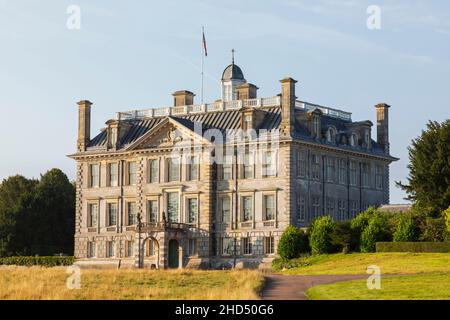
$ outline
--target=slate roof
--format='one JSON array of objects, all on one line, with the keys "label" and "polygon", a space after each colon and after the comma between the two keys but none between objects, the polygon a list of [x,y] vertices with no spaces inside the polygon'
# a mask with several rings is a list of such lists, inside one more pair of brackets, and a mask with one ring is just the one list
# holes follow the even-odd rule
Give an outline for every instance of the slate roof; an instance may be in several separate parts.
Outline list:
[{"label": "slate roof", "polygon": [[[203,132],[209,129],[216,129],[221,131],[224,136],[232,132],[241,128],[240,124],[241,110],[227,110],[229,111],[207,112],[196,114],[190,114],[170,117],[194,132],[195,122],[201,123]],[[158,117],[154,118],[150,118],[127,120],[131,127],[128,132],[122,139],[120,143],[122,147],[128,146],[134,142],[165,119],[167,117]],[[358,123],[339,119],[325,115],[321,115],[321,124],[323,132],[332,126],[336,128],[337,132],[337,140],[340,141],[342,135],[349,137],[353,129],[351,127]],[[281,106],[261,108],[266,114],[261,124],[256,130],[264,129],[268,131],[278,129],[281,121]],[[296,121],[294,126],[295,130],[293,134],[295,138],[305,141],[316,143],[318,141],[311,137],[306,121],[301,120],[306,116],[307,111],[296,109],[295,114]],[[104,128],[97,136],[92,139],[88,145],[88,150],[94,150],[105,149],[107,140],[106,131]],[[372,149],[370,153],[385,155],[383,149],[372,139]],[[350,146],[337,144],[339,148],[354,150],[355,148]],[[361,147],[358,151],[365,152]]]}]

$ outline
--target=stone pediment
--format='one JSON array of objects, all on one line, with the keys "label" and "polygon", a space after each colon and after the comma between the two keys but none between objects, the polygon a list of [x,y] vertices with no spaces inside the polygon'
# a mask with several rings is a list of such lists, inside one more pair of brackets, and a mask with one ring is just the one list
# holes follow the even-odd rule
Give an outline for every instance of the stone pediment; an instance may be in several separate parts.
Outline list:
[{"label": "stone pediment", "polygon": [[168,117],[150,130],[133,143],[126,148],[126,150],[152,149],[155,148],[172,148],[177,147],[182,148],[186,148],[195,144],[199,145],[209,144],[209,141],[193,130],[175,119]]}]

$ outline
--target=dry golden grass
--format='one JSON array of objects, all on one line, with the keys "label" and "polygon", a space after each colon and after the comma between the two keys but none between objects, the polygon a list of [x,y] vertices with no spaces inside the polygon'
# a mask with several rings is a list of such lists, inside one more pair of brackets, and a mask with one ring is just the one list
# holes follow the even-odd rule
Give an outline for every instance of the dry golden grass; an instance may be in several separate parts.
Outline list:
[{"label": "dry golden grass", "polygon": [[64,267],[47,268],[37,267],[13,267],[0,269],[0,299],[52,300],[57,299],[107,299],[172,299],[176,300],[203,299],[209,300],[214,299],[259,299],[258,295],[264,283],[264,278],[260,272],[247,270],[237,271],[163,270],[138,270],[134,269],[106,270],[81,269],[81,289],[67,289],[66,283],[68,276]]}]

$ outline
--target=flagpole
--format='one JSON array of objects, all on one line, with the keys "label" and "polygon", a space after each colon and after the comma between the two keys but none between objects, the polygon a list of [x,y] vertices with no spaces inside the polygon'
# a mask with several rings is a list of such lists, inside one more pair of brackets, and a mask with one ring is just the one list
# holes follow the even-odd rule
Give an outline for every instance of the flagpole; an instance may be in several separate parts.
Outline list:
[{"label": "flagpole", "polygon": [[202,48],[201,57],[202,57],[201,62],[201,104],[205,103],[204,102],[204,49],[205,51],[204,46],[203,40],[204,34],[204,28],[202,25],[202,39],[201,44]]}]

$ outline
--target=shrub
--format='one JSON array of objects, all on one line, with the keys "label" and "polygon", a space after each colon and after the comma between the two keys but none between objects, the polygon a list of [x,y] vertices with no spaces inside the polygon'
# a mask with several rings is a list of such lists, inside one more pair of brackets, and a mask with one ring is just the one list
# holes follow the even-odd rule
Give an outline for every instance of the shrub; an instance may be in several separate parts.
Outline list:
[{"label": "shrub", "polygon": [[414,218],[409,212],[405,214],[400,214],[395,218],[397,219],[394,233],[393,234],[393,242],[413,242],[418,240],[419,232],[418,227]]},{"label": "shrub", "polygon": [[372,216],[367,227],[364,230],[361,235],[361,239],[360,248],[362,252],[375,252],[376,246],[376,242],[391,241],[390,236],[388,220],[387,216],[380,213],[376,213],[376,214]]},{"label": "shrub", "polygon": [[447,239],[450,239],[450,205],[449,208],[444,211],[443,214],[444,218],[446,222],[446,225]]},{"label": "shrub", "polygon": [[446,236],[446,226],[445,221],[443,217],[437,218],[426,217],[422,221],[420,227],[421,233],[420,240],[426,242],[441,242],[445,240]]},{"label": "shrub", "polygon": [[376,242],[376,252],[415,252],[420,253],[418,252],[429,253],[450,253],[450,242]]},{"label": "shrub", "polygon": [[291,269],[295,268],[308,266],[312,263],[308,260],[309,256],[309,255],[305,254],[304,256],[300,256],[300,257],[288,260],[280,258],[272,260],[272,269],[275,271],[281,271],[284,269]]},{"label": "shrub", "polygon": [[74,264],[74,257],[70,256],[65,257],[59,256],[13,256],[7,257],[0,258],[0,265],[6,265],[29,266],[34,266],[34,265],[47,267],[62,266],[68,266]]},{"label": "shrub", "polygon": [[335,227],[331,236],[332,243],[336,252],[348,253],[357,249],[359,241],[359,233],[356,232],[356,229],[351,229],[351,221],[340,221],[335,223]]},{"label": "shrub", "polygon": [[331,253],[333,250],[333,244],[331,236],[334,230],[335,226],[333,219],[329,216],[324,216],[315,220],[312,224],[310,230],[310,246],[313,254],[318,254]]},{"label": "shrub", "polygon": [[301,253],[304,253],[309,251],[307,236],[303,231],[295,227],[290,225],[286,229],[283,233],[279,241],[278,246],[278,253],[282,259],[287,260],[299,257]]},{"label": "shrub", "polygon": [[364,230],[368,226],[369,222],[372,217],[376,212],[376,209],[373,207],[369,207],[366,211],[362,212],[356,216],[356,217],[351,220],[351,225],[352,231],[355,237],[355,243],[354,250],[356,251],[360,249],[360,243],[361,235]]}]

